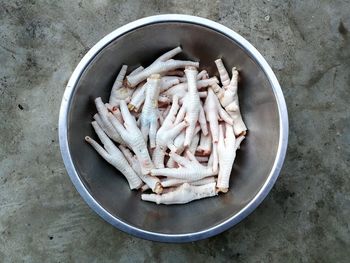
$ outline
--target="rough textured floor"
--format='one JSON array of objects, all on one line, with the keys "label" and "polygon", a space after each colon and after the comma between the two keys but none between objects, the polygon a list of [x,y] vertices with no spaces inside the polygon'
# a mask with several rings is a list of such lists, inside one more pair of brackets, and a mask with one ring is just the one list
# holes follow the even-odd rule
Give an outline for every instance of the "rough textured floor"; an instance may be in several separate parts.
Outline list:
[{"label": "rough textured floor", "polygon": [[[225,262],[229,260],[240,262],[345,262],[350,256],[350,233],[349,229],[350,207],[350,160],[350,107],[350,30],[349,1],[258,1],[254,3],[246,1],[144,1],[143,5],[136,1],[111,1],[105,0],[83,1],[10,1],[0,0],[0,7],[0,245],[0,262],[137,262],[163,261],[174,262],[192,261]],[[103,36],[126,23],[142,17],[162,13],[187,13],[209,18],[230,27],[248,39],[265,57],[272,67],[281,83],[288,107],[290,120],[290,139],[287,157],[281,175],[271,193],[257,210],[236,227],[216,237],[194,243],[174,245],[156,243],[132,237],[117,230],[104,221],[87,206],[74,188],[67,175],[59,151],[57,129],[59,106],[64,89],[70,75],[82,56]]]}]

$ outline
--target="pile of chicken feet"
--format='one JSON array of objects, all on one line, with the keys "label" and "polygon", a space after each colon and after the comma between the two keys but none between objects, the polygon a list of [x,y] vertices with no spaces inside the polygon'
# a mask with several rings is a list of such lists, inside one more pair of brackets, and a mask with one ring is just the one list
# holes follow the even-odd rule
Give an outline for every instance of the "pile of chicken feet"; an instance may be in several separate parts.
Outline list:
[{"label": "pile of chicken feet", "polygon": [[123,65],[113,85],[108,103],[104,103],[100,98],[94,99],[98,113],[94,114],[92,125],[103,146],[87,135],[84,139],[109,163],[122,173],[128,182],[130,189],[150,190],[154,193],[140,195],[142,200],[154,202],[158,204],[180,204],[207,197],[215,196],[219,192],[228,192],[230,176],[237,150],[244,138],[247,129],[244,123],[240,112],[237,92],[238,80],[238,71],[233,67],[231,79],[223,64],[221,58],[215,61],[220,77],[221,85],[216,77],[209,78],[208,73],[204,70],[198,73],[199,62],[177,60],[171,59],[182,51],[181,47],[177,47],[162,55],[146,68],[140,66],[126,76],[127,66]]}]

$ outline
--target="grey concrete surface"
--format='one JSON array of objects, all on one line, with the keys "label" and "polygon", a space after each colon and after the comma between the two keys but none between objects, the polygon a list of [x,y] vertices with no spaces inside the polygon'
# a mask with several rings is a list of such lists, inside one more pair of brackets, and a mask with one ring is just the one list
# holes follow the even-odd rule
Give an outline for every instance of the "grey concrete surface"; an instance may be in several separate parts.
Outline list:
[{"label": "grey concrete surface", "polygon": [[[327,1],[180,1],[111,1],[105,0],[79,1],[10,1],[0,0],[0,210],[0,262],[184,262],[189,261],[228,262],[349,262],[350,233],[349,229],[350,207],[349,149],[350,137],[349,105],[350,97],[350,4],[349,0]],[[173,245],[156,243],[135,238],[119,231],[105,222],[86,205],[74,188],[67,175],[59,153],[57,130],[58,114],[61,98],[70,74],[84,54],[103,36],[126,23],[142,17],[162,13],[181,13],[198,15],[222,23],[243,35],[265,56],[279,79],[287,101],[290,119],[290,140],[287,157],[280,177],[271,193],[257,210],[236,227],[218,236],[195,243]]]}]

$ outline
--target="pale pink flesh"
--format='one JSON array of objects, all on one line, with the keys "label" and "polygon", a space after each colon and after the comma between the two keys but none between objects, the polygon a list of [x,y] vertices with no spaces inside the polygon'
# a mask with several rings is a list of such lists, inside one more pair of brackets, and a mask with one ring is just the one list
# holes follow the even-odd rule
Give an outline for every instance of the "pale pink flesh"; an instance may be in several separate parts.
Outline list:
[{"label": "pale pink flesh", "polygon": [[[188,83],[186,82],[184,83],[180,83],[170,88],[163,92],[163,94],[169,97],[176,95],[180,98],[183,98],[186,93],[187,93],[188,89]],[[218,81],[216,77],[213,77],[213,78],[201,80],[197,80],[197,89],[199,90],[203,88],[207,88],[207,87],[218,83]]]},{"label": "pale pink flesh", "polygon": [[217,59],[216,61],[215,59],[215,63],[218,69],[222,85],[225,86],[229,85],[230,81],[230,79],[227,71],[223,64],[222,60],[221,59]]},{"label": "pale pink flesh", "polygon": [[202,156],[209,156],[211,152],[212,144],[212,139],[210,131],[207,135],[205,135],[202,133],[201,132],[200,138],[200,142],[196,150],[196,153]]},{"label": "pale pink flesh", "polygon": [[141,114],[140,118],[141,124],[141,130],[144,139],[147,145],[148,139],[150,143],[151,148],[155,148],[156,144],[156,135],[158,128],[159,123],[158,121],[159,117],[158,102],[160,90],[160,75],[156,74],[150,76],[147,80],[147,86],[144,105]]},{"label": "pale pink flesh", "polygon": [[198,162],[195,156],[187,150],[187,158],[181,156],[175,153],[171,153],[170,156],[181,166],[178,168],[167,168],[153,169],[150,173],[154,176],[160,176],[158,175],[169,177],[183,179],[187,178],[190,180],[198,180],[207,177],[215,175],[212,168],[204,166]]},{"label": "pale pink flesh", "polygon": [[98,115],[95,114],[94,117],[106,134],[114,141],[123,144],[125,143],[121,136],[120,135],[113,127],[109,119],[108,118],[108,110],[107,108],[100,97],[99,97],[95,99],[95,103],[97,111],[98,111]]},{"label": "pale pink flesh", "polygon": [[175,48],[176,49],[171,50],[160,57],[156,60],[149,66],[139,73],[132,76],[127,76],[127,80],[128,84],[130,87],[134,87],[139,83],[144,80],[149,76],[153,74],[159,74],[167,71],[171,71],[179,68],[183,68],[187,66],[191,66],[198,67],[199,63],[198,62],[186,61],[176,60],[170,59],[174,56],[182,51],[183,50],[179,47]]},{"label": "pale pink flesh", "polygon": [[[231,80],[225,68],[221,59],[215,61],[223,87],[218,86],[219,82],[216,77],[210,78],[205,70],[197,72],[198,63],[189,61],[177,61],[170,58],[182,51],[180,46],[164,54],[156,60],[148,67],[144,68],[140,66],[131,72],[124,82],[127,66],[123,65],[113,86],[109,103],[104,104],[100,98],[95,100],[98,113],[94,115],[94,128],[104,145],[105,149],[87,135],[86,139],[100,155],[124,174],[131,170],[137,176],[138,182],[137,188],[144,190],[151,189],[155,192],[163,195],[142,195],[143,200],[166,204],[185,203],[197,199],[198,193],[193,192],[194,185],[213,184],[210,197],[218,192],[228,192],[230,176],[236,152],[244,138],[247,129],[244,123],[240,112],[237,92],[238,82],[238,71],[233,67]],[[158,85],[146,83],[146,78],[155,73],[161,73],[157,79]],[[125,161],[111,159],[111,151],[115,152],[114,147],[120,153],[112,156],[121,156],[126,160],[128,168],[122,167]],[[118,149],[107,136],[121,144]],[[173,66],[175,71],[166,71]],[[166,177],[160,181],[157,176]],[[134,156],[129,148],[136,152]],[[184,72],[178,68],[186,68]],[[128,108],[125,102],[130,102]],[[136,89],[129,88],[137,86]],[[151,127],[151,123],[156,124]]]},{"label": "pale pink flesh", "polygon": [[208,120],[212,137],[214,143],[218,142],[219,126],[219,119],[223,120],[232,125],[233,121],[229,115],[222,107],[217,97],[214,92],[210,87],[208,90],[208,95],[205,102],[204,107],[206,114],[206,119]]},{"label": "pale pink flesh", "polygon": [[[232,79],[228,82],[226,81],[226,77],[223,77],[225,80],[224,89],[220,89],[214,83],[213,88],[219,99],[221,104],[225,109],[230,116],[233,121],[233,126],[235,135],[237,136],[241,135],[245,135],[247,128],[242,118],[239,106],[239,101],[237,92],[238,86],[238,77],[239,73],[234,66],[232,69]],[[220,70],[221,66],[217,64],[218,69],[220,73]],[[226,69],[225,68],[226,73],[228,77]],[[220,75],[222,78],[221,74]]]},{"label": "pale pink flesh", "polygon": [[103,158],[117,169],[124,175],[128,182],[131,189],[137,189],[142,186],[142,182],[134,171],[128,164],[124,156],[108,137],[97,123],[98,122],[92,122],[93,127],[100,140],[104,146],[104,148],[100,146],[97,142],[88,136],[85,137],[85,139]]},{"label": "pale pink flesh", "polygon": [[128,67],[127,65],[123,65],[121,68],[121,69],[116,78],[112,88],[109,100],[109,104],[113,105],[113,106],[117,104],[117,101],[121,99],[119,96],[118,91],[122,88],[123,84],[123,80],[126,74],[127,69]]},{"label": "pale pink flesh", "polygon": [[148,174],[154,166],[152,162],[147,148],[147,144],[145,142],[142,134],[140,130],[137,126],[135,119],[130,113],[125,102],[122,101],[120,104],[120,108],[124,122],[123,126],[110,112],[109,119],[113,126],[119,133],[123,139],[136,155],[140,163],[141,169],[143,174]]},{"label": "pale pink flesh", "polygon": [[190,181],[186,179],[169,178],[165,178],[161,180],[161,183],[164,188],[170,187],[177,186],[186,182],[192,185],[202,185],[210,183],[216,182],[216,178],[214,177],[208,177],[195,181]]},{"label": "pale pink flesh", "polygon": [[203,133],[207,134],[207,130],[204,112],[202,107],[198,93],[197,86],[197,82],[196,78],[198,73],[197,69],[193,67],[187,67],[185,70],[188,86],[188,92],[186,96],[183,104],[176,118],[175,123],[179,123],[184,119],[188,123],[188,127],[186,129],[186,133],[184,145],[185,147],[189,145],[194,135],[195,126],[199,120],[199,124],[200,123],[203,130]]},{"label": "pale pink flesh", "polygon": [[225,129],[225,135],[223,129],[223,125],[219,125],[219,133],[218,152],[218,156],[219,164],[220,168],[218,176],[217,188],[225,193],[229,187],[229,182],[232,169],[236,154],[236,151],[240,145],[244,138],[244,136],[239,137],[239,139],[236,139],[233,129],[231,125],[226,124]]},{"label": "pale pink flesh", "polygon": [[160,180],[156,177],[155,177],[148,175],[144,175],[141,170],[140,164],[136,156],[134,156],[128,148],[124,146],[120,145],[119,148],[135,172],[144,183],[149,186],[149,187],[153,192],[158,193],[158,194],[162,192],[162,188]]},{"label": "pale pink flesh", "polygon": [[154,202],[158,204],[182,204],[190,202],[194,200],[200,199],[217,195],[215,186],[215,182],[207,184],[204,185],[196,186],[185,183],[167,193],[161,195],[149,194],[142,194],[141,196],[142,200],[147,201]]}]

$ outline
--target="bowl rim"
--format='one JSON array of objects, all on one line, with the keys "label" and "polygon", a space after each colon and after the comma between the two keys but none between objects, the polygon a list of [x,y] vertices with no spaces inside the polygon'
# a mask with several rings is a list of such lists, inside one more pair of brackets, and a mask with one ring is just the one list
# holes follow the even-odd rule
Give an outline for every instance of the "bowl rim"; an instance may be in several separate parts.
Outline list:
[{"label": "bowl rim", "polygon": [[[137,237],[154,241],[179,243],[195,241],[216,235],[228,229],[237,224],[255,210],[265,198],[272,188],[278,177],[284,161],[288,142],[288,114],[284,96],[278,81],[273,71],[266,61],[253,45],[240,35],[227,27],[205,18],[195,16],[179,14],[163,14],[142,18],[127,24],[115,30],[107,35],[95,44],[80,61],[71,76],[64,92],[60,108],[58,128],[59,132],[59,141],[61,153],[66,169],[74,186],[88,205],[101,217],[115,227],[125,232]],[[117,218],[111,214],[103,207],[98,203],[85,187],[76,170],[71,157],[68,142],[68,123],[70,104],[75,87],[84,71],[89,64],[98,53],[115,39],[128,32],[147,25],[166,22],[178,22],[195,24],[209,28],[223,34],[240,45],[261,68],[267,76],[274,93],[277,102],[280,126],[280,135],[276,157],[274,163],[267,180],[252,200],[242,209],[236,214],[217,225],[201,231],[182,234],[169,234],[147,231],[131,225]]]}]

